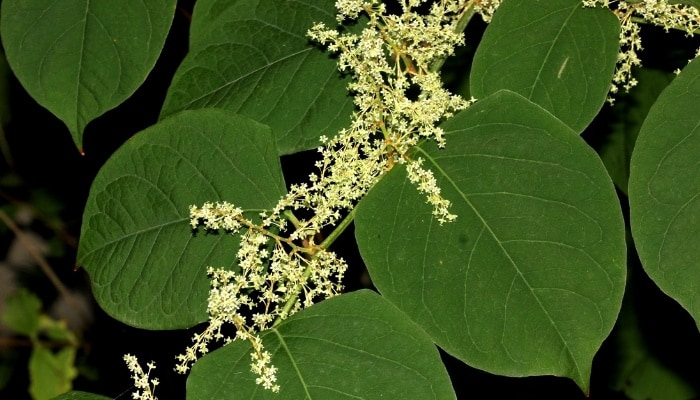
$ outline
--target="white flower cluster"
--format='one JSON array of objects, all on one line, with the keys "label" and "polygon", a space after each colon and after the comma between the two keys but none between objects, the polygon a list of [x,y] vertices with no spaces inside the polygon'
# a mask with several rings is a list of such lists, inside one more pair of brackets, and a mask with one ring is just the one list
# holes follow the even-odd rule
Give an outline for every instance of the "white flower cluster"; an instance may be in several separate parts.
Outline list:
[{"label": "white flower cluster", "polygon": [[125,354],[122,359],[127,363],[127,367],[132,374],[132,379],[134,382],[134,386],[137,390],[132,394],[132,398],[138,400],[157,400],[154,394],[156,386],[160,383],[157,378],[150,378],[151,371],[156,368],[155,363],[151,362],[147,363],[148,371],[144,373],[136,357],[130,354]]},{"label": "white flower cluster", "polygon": [[411,183],[416,184],[420,192],[427,193],[427,202],[434,206],[433,216],[437,218],[439,223],[450,222],[456,219],[457,216],[448,212],[450,201],[443,198],[440,194],[441,190],[437,183],[432,171],[424,169],[421,166],[424,161],[420,156],[418,159],[407,162],[407,174]]},{"label": "white flower cluster", "polygon": [[491,21],[493,15],[503,0],[479,0],[475,2],[475,11],[481,15],[483,20],[488,23]]},{"label": "white flower cluster", "polygon": [[[212,341],[248,340],[253,346],[251,370],[258,375],[257,382],[268,390],[278,391],[276,369],[258,334],[318,300],[340,294],[347,263],[327,248],[352,218],[355,205],[387,171],[397,164],[406,164],[410,179],[426,197],[440,223],[457,218],[448,211],[450,202],[442,198],[433,173],[422,168],[423,159],[412,160],[408,151],[422,139],[434,139],[441,147],[445,145],[444,133],[436,124],[473,103],[450,93],[443,88],[438,72],[430,67],[433,63],[452,54],[455,46],[463,43],[463,37],[456,27],[460,18],[473,12],[474,0],[434,1],[425,16],[413,10],[429,2],[425,0],[402,0],[403,15],[388,14],[385,6],[377,1],[337,0],[338,21],[355,18],[364,13],[370,18],[360,34],[342,34],[319,23],[308,31],[309,37],[338,53],[339,70],[352,75],[351,91],[357,108],[350,126],[331,138],[321,137],[320,159],[316,164],[318,171],[310,175],[308,182],[291,186],[288,192],[269,213],[260,213],[255,221],[242,209],[226,202],[208,203],[190,208],[191,225],[195,230],[200,225],[209,230],[225,230],[241,236],[237,257],[239,271],[208,268],[211,284],[208,302],[209,327],[193,337],[194,344],[178,357],[177,372],[185,373],[198,356],[206,354]],[[221,332],[225,325],[233,325],[237,332],[232,339]],[[328,238],[321,239],[320,234],[328,226],[337,226]],[[309,214],[308,218],[297,218],[293,213],[299,210]]]},{"label": "white flower cluster", "polygon": [[[263,213],[264,222],[257,223],[245,217],[243,210],[227,202],[215,203],[206,203],[200,208],[194,206],[190,207],[191,225],[195,228],[201,224],[207,229],[214,230],[221,229],[240,234],[240,244],[237,254],[239,272],[209,267],[207,271],[211,279],[211,287],[208,300],[209,325],[205,331],[194,336],[192,345],[184,353],[177,356],[178,364],[175,370],[184,374],[196,359],[209,351],[209,342],[222,340],[227,343],[233,340],[248,340],[253,346],[251,370],[258,375],[257,382],[265,388],[276,392],[280,389],[276,383],[276,368],[271,365],[271,355],[265,350],[257,333],[272,326],[274,321],[283,319],[317,300],[337,295],[342,289],[341,281],[347,267],[344,261],[315,243],[311,237],[300,240],[284,238],[273,232],[286,225],[282,214],[277,214],[276,219]],[[225,324],[232,324],[237,330],[234,338],[226,337],[221,331]]]},{"label": "white flower cluster", "polygon": [[[334,138],[324,142],[322,167],[330,173],[324,178],[311,177],[313,183],[331,183],[320,192],[330,198],[336,198],[334,177],[345,171],[350,171],[357,178],[350,204],[364,195],[379,177],[398,163],[412,162],[408,153],[422,138],[435,139],[441,148],[445,145],[444,131],[436,124],[457,112],[466,108],[473,102],[451,94],[443,88],[439,73],[431,68],[432,63],[453,54],[454,48],[463,43],[463,35],[456,28],[460,18],[469,13],[474,5],[472,1],[433,2],[428,13],[423,15],[415,11],[426,0],[405,0],[400,3],[404,11],[401,15],[388,14],[385,5],[377,2],[343,1],[339,19],[353,18],[363,11],[370,17],[367,25],[360,35],[341,33],[318,23],[307,33],[312,39],[328,46],[329,51],[338,52],[338,64],[341,71],[351,74],[354,79],[349,87],[357,107],[351,127],[342,131]],[[423,185],[418,189],[427,195],[436,215],[449,215],[448,201],[430,201],[431,197],[440,196],[440,188]],[[420,164],[413,163],[414,168],[420,168]]]},{"label": "white flower cluster", "polygon": [[688,36],[693,36],[694,32],[700,27],[700,12],[693,6],[681,4],[673,4],[666,0],[615,1],[611,0],[583,0],[583,5],[587,7],[601,6],[611,8],[620,21],[621,27],[619,38],[620,50],[608,100],[612,104],[614,100],[613,96],[621,88],[628,91],[638,83],[632,73],[632,68],[642,66],[638,53],[642,48],[639,23],[644,22],[654,24],[662,27],[667,31],[671,29],[679,29],[685,31]]}]

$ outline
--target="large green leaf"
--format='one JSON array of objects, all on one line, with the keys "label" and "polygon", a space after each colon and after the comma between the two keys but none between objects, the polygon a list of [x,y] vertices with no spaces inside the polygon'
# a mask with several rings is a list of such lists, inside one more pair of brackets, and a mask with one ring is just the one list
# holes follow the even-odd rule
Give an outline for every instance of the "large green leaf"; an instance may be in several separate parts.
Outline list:
[{"label": "large green leaf", "polygon": [[188,399],[345,399],[455,399],[449,378],[436,348],[428,336],[403,313],[383,298],[368,290],[362,290],[324,301],[295,315],[278,326],[262,334],[263,343],[272,356],[272,363],[278,368],[277,377],[282,390],[277,394],[265,390],[255,383],[256,376],[250,372],[250,345],[246,342],[235,342],[204,357],[195,364],[188,380]]},{"label": "large green leaf", "polygon": [[501,5],[487,28],[476,52],[470,78],[471,88],[475,97],[482,98],[499,90],[504,89],[515,91],[546,109],[579,133],[594,119],[603,104],[609,90],[618,52],[619,21],[608,9],[583,7],[580,0],[553,0],[534,2],[530,0],[508,0]]},{"label": "large green leaf", "polygon": [[317,1],[253,0],[230,1],[226,0],[202,0],[197,2],[193,15],[190,51],[176,73],[166,99],[162,114],[167,115],[179,110],[209,107],[219,107],[237,112],[269,125],[275,132],[280,153],[287,154],[319,146],[318,136],[324,134],[331,136],[348,123],[353,107],[352,99],[347,95],[347,81],[341,78],[334,60],[310,43],[305,33],[316,22],[323,22],[331,26],[336,25],[334,3],[330,0]]},{"label": "large green leaf", "polygon": [[588,389],[592,358],[614,324],[621,303],[626,272],[624,225],[615,190],[598,156],[573,131],[544,110],[513,92],[502,91],[486,98],[444,124],[448,145],[442,150],[431,143],[422,144],[411,156],[426,159],[425,165],[433,171],[444,196],[453,202],[451,209],[459,218],[442,226],[431,216],[432,208],[407,179],[404,167],[397,167],[386,175],[359,205],[356,218],[356,237],[374,283],[382,294],[417,321],[443,349],[478,369],[509,376],[552,375],[571,377],[584,391]]},{"label": "large green leaf", "polygon": [[84,128],[90,121],[124,101],[141,85],[152,68],[162,49],[172,21],[176,0],[130,0],[108,1],[70,0],[4,0],[2,4],[1,35],[8,62],[23,86],[36,101],[48,109],[66,124],[77,146],[81,149]]},{"label": "large green leaf", "polygon": [[645,270],[661,289],[680,303],[700,326],[700,271],[698,267],[700,258],[700,166],[698,154],[700,154],[700,63],[696,60],[687,66],[659,97],[649,113],[639,134],[631,159],[629,189],[631,227],[636,247]]},{"label": "large green leaf", "polygon": [[95,179],[85,209],[77,262],[89,272],[95,297],[105,311],[121,321],[136,326],[158,329],[188,327],[206,319],[206,305],[209,283],[205,270],[207,266],[230,267],[234,264],[238,241],[227,234],[210,234],[200,231],[193,234],[189,224],[189,206],[210,201],[229,201],[256,216],[260,210],[272,208],[284,191],[284,183],[272,133],[269,128],[246,118],[219,110],[209,109],[184,112],[162,121],[132,138],[110,158]]}]

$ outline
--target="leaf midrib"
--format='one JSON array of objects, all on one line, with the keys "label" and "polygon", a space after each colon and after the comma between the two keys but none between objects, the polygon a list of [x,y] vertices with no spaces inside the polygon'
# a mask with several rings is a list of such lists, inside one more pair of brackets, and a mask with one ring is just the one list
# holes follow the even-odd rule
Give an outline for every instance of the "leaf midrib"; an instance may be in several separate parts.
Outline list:
[{"label": "leaf midrib", "polygon": [[498,246],[511,264],[520,278],[524,283],[539,306],[544,314],[547,318],[559,337],[575,367],[579,376],[583,381],[583,375],[576,359],[567,342],[563,336],[557,325],[548,312],[519,268],[516,263],[502,244],[502,242],[491,228],[485,219],[479,212],[475,206],[470,202],[466,194],[462,191],[454,180],[447,174],[445,170],[440,167],[436,160],[421,147],[416,146],[415,149],[427,158],[425,159],[432,164],[436,172],[443,176],[460,196],[463,200],[479,219],[484,227],[498,244]]}]

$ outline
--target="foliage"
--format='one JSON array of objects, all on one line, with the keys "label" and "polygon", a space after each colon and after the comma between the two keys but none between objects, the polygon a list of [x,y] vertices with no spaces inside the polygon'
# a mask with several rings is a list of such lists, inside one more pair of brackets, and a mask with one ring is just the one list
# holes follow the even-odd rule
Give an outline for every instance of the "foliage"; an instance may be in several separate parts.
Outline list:
[{"label": "foliage", "polygon": [[[75,367],[78,340],[62,321],[56,321],[41,312],[42,307],[41,300],[35,295],[22,288],[7,299],[4,311],[0,317],[5,325],[19,334],[28,337],[32,343],[32,350],[29,362],[30,387],[29,391],[33,399],[42,400],[47,400],[72,389],[71,383],[78,373]],[[59,346],[57,350],[51,348]]]},{"label": "foliage", "polygon": [[[129,325],[155,331],[197,327],[192,346],[173,349],[183,373],[193,364],[187,384],[187,398],[456,398],[439,351],[487,373],[516,377],[551,375],[568,378],[589,395],[595,357],[616,325],[627,343],[621,346],[621,376],[613,386],[635,398],[656,394],[644,374],[653,376],[679,397],[693,394],[693,387],[649,354],[631,307],[621,308],[636,252],[648,277],[699,322],[698,180],[700,65],[693,60],[674,77],[638,71],[639,25],[646,21],[670,29],[695,30],[699,15],[692,2],[549,0],[432,2],[446,8],[407,1],[384,5],[364,1],[198,0],[192,14],[189,49],[164,97],[159,121],[134,135],[112,154],[94,179],[84,209],[77,262],[88,273],[96,301],[111,316]],[[163,0],[103,4],[72,0],[59,7],[49,1],[4,0],[0,28],[9,66],[30,95],[64,122],[80,152],[89,122],[128,99],[153,69],[170,29],[175,2]],[[365,289],[335,295],[346,266],[332,245],[350,226],[375,292]],[[449,58],[463,28],[488,20],[471,62]],[[317,162],[307,183],[291,181],[280,157],[292,154]],[[140,398],[151,398],[156,365],[149,363],[147,374],[128,356]],[[614,110],[633,110],[601,134],[595,120],[610,110],[610,99],[620,99]],[[474,102],[444,95],[437,71],[454,67],[459,66],[449,85]],[[36,324],[11,313],[5,314],[17,331],[31,336]],[[75,391],[61,399],[99,399],[104,397]],[[218,339],[228,344],[218,349],[207,347]],[[632,388],[621,388],[623,381],[643,382]],[[327,28],[345,22],[339,33]],[[380,47],[361,47],[377,39]]]}]

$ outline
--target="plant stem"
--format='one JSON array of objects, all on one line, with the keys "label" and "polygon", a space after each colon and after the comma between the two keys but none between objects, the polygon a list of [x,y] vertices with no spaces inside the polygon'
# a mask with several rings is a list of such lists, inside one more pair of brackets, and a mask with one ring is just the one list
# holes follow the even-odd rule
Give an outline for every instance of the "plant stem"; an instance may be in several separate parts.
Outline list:
[{"label": "plant stem", "polygon": [[[463,9],[454,30],[456,32],[462,32],[466,27],[468,23],[475,14],[474,6],[474,2],[471,2],[468,6]],[[447,57],[441,57],[441,58],[434,60],[430,66],[429,72],[438,72],[442,67]]]},{"label": "plant stem", "polygon": [[347,228],[353,221],[356,211],[354,207],[326,238],[322,242],[319,246],[324,249],[327,249]]},{"label": "plant stem", "polygon": [[[353,222],[357,208],[353,208],[335,228],[323,241],[319,246],[323,249],[327,249],[347,228],[352,222]],[[287,300],[280,313],[280,315],[287,315],[296,303],[303,288],[303,284],[299,283],[294,289],[294,295]],[[303,276],[304,283],[311,275],[313,271],[311,264],[309,264],[304,271]],[[278,315],[271,327],[274,328],[282,322],[282,318]]]},{"label": "plant stem", "polygon": [[8,227],[15,235],[20,242],[35,261],[42,271],[57,290],[71,305],[76,311],[80,311],[81,307],[80,305],[65,285],[61,281],[43,256],[40,251],[34,244],[15,223],[3,210],[0,210],[0,220],[5,223]]}]

